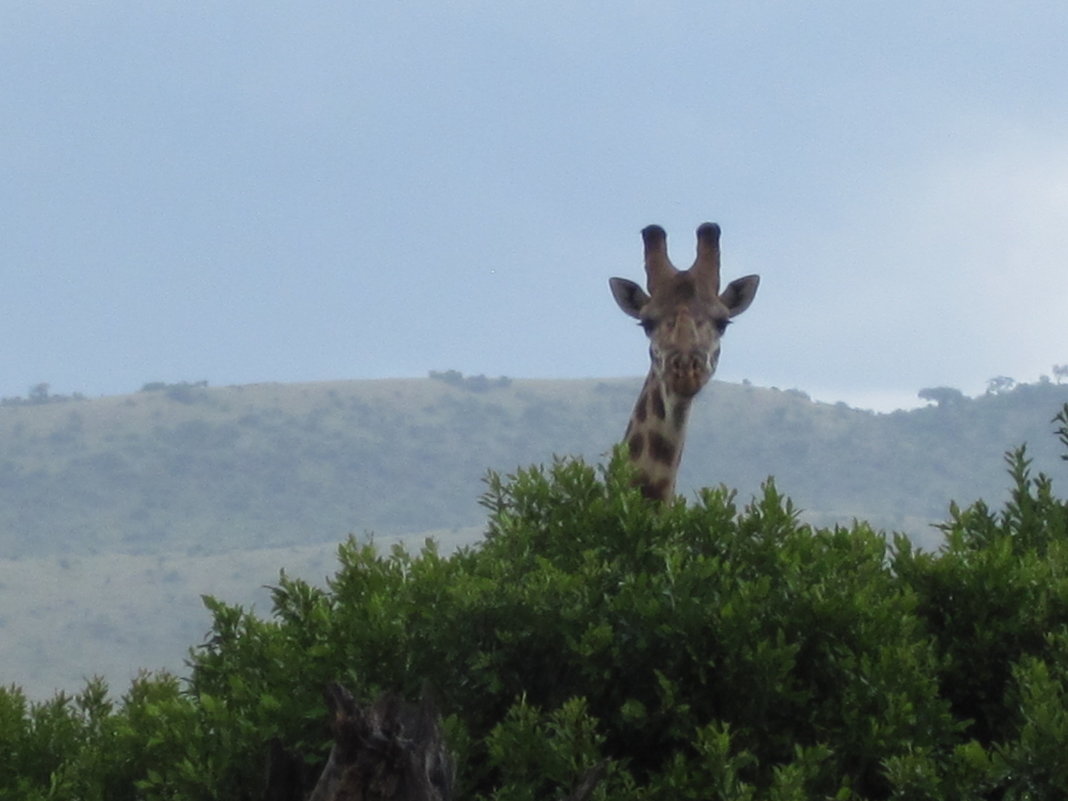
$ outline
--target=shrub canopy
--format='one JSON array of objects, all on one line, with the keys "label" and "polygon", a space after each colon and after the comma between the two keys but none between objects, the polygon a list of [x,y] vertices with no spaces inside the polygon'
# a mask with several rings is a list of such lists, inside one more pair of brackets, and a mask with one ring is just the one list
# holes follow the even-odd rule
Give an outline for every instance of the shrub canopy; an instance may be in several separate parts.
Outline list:
[{"label": "shrub canopy", "polygon": [[[207,641],[191,651],[189,679],[143,675],[117,703],[98,680],[81,693],[31,705],[15,686],[0,693],[0,797],[76,799],[261,799],[265,756],[275,742],[301,758],[310,784],[330,749],[322,687],[337,679],[368,701],[384,691],[435,698],[458,766],[456,798],[514,800],[563,798],[597,767],[601,776],[592,799],[924,799],[1068,797],[1068,508],[1045,475],[1033,476],[1024,448],[1009,454],[1010,498],[999,512],[982,503],[951,507],[941,551],[916,551],[903,536],[888,540],[865,524],[813,530],[769,480],[761,496],[741,505],[727,488],[705,489],[695,502],[656,507],[641,498],[621,457],[600,469],[572,459],[486,480],[487,534],[482,544],[443,557],[431,542],[417,555],[349,540],[338,548],[339,568],[322,588],[280,575],[269,619],[207,597],[215,621]],[[1057,418],[1067,439],[1068,407]]]}]

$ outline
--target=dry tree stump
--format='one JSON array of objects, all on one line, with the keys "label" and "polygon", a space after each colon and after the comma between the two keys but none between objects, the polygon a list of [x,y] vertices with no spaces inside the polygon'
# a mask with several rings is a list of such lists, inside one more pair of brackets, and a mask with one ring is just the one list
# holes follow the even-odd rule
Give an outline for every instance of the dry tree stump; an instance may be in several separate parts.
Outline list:
[{"label": "dry tree stump", "polygon": [[[452,801],[454,765],[445,745],[439,715],[434,705],[426,697],[417,704],[408,703],[393,694],[385,694],[367,708],[361,708],[348,690],[338,683],[331,683],[326,690],[327,705],[332,716],[334,742],[328,761],[307,801]],[[304,779],[301,760],[276,742],[272,746],[268,761],[268,779],[263,801],[295,801],[303,796]],[[605,775],[609,760],[604,760],[584,772],[562,801],[587,801]]]},{"label": "dry tree stump", "polygon": [[453,764],[445,746],[437,711],[428,699],[413,705],[387,693],[366,709],[360,709],[349,691],[339,684],[333,683],[327,687],[327,702],[333,717],[334,744],[328,761],[308,801],[450,801],[453,781]]}]

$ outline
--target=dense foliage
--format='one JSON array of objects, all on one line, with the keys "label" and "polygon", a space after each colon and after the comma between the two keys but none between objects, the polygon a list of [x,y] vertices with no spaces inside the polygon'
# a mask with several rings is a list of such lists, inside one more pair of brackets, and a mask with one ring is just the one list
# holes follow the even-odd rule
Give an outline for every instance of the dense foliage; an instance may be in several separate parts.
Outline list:
[{"label": "dense foliage", "polygon": [[[281,576],[270,620],[208,598],[215,619],[210,638],[192,654],[189,681],[145,675],[116,703],[98,681],[77,695],[29,705],[16,687],[0,692],[0,797],[29,799],[255,799],[262,796],[265,757],[273,740],[304,757],[311,777],[329,748],[321,688],[337,678],[369,699],[383,690],[435,696],[459,767],[457,798],[559,799],[596,764],[605,768],[593,797],[603,799],[1018,799],[1068,797],[1068,507],[1020,449],[1008,455],[1012,492],[1003,509],[953,506],[938,553],[919,552],[902,536],[890,544],[867,525],[819,530],[799,523],[793,506],[769,481],[760,496],[741,508],[726,488],[704,490],[698,502],[656,509],[638,496],[620,459],[600,471],[572,459],[490,480],[483,501],[490,514],[485,543],[444,558],[431,543],[417,556],[398,549],[386,555],[351,540],[339,547],[340,568],[324,589]],[[1068,447],[1068,405],[1058,417],[1061,438]]]}]

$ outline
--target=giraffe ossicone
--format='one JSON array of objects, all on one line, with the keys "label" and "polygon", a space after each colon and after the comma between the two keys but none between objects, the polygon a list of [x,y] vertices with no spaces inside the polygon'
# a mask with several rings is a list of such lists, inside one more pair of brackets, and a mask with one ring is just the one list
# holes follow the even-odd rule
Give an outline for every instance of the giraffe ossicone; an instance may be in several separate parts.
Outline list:
[{"label": "giraffe ossicone", "polygon": [[686,426],[692,400],[711,378],[718,363],[722,337],[732,319],[746,310],[755,298],[760,276],[752,275],[734,280],[720,292],[720,226],[705,222],[697,228],[697,257],[688,270],[677,270],[668,258],[665,229],[653,224],[642,230],[647,288],[625,278],[610,278],[610,288],[617,303],[627,315],[638,319],[650,340],[650,369],[626,429],[624,441],[644,496],[663,501],[672,498],[685,438]]}]

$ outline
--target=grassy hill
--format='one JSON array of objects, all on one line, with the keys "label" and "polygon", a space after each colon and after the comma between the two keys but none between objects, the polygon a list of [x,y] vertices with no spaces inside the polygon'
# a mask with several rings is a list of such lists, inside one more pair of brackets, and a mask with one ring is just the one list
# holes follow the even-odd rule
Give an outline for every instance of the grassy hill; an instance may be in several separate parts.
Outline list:
[{"label": "grassy hill", "polygon": [[[477,501],[487,469],[504,471],[564,454],[599,461],[621,434],[639,386],[638,379],[550,381],[467,378],[449,372],[438,378],[210,388],[183,385],[114,398],[0,406],[0,553],[6,558],[80,554],[182,552],[200,554],[337,541],[350,532],[388,535],[478,525],[483,517]],[[680,492],[721,482],[750,496],[770,474],[815,521],[830,522],[858,517],[922,537],[929,521],[941,519],[948,501],[1001,492],[1000,456],[1006,450],[1027,440],[1046,469],[1058,462],[1048,420],[1068,397],[1068,386],[1030,385],[950,406],[881,415],[810,401],[803,393],[715,382],[697,402],[680,478]]]},{"label": "grassy hill", "polygon": [[[316,581],[326,574],[335,544],[350,534],[419,540],[427,531],[452,542],[474,539],[485,515],[477,503],[488,468],[503,472],[568,454],[599,462],[622,433],[641,379],[551,381],[466,378],[451,371],[420,379],[220,387],[162,385],[128,396],[61,400],[42,397],[0,405],[0,560],[0,682],[17,682],[33,692],[77,686],[82,676],[100,672],[123,679],[139,666],[179,666],[182,650],[208,626],[196,600],[203,591],[242,603],[262,600],[255,588],[274,579],[282,566]],[[929,548],[938,543],[931,523],[943,519],[949,501],[1002,500],[1006,484],[1001,457],[1007,449],[1027,441],[1039,467],[1059,479],[1064,474],[1049,420],[1068,398],[1068,387],[1045,383],[929,408],[884,415],[810,401],[803,392],[715,382],[696,402],[678,489],[687,495],[696,487],[724,483],[748,498],[770,474],[811,521],[823,524],[862,518],[881,528],[906,531]]]}]

